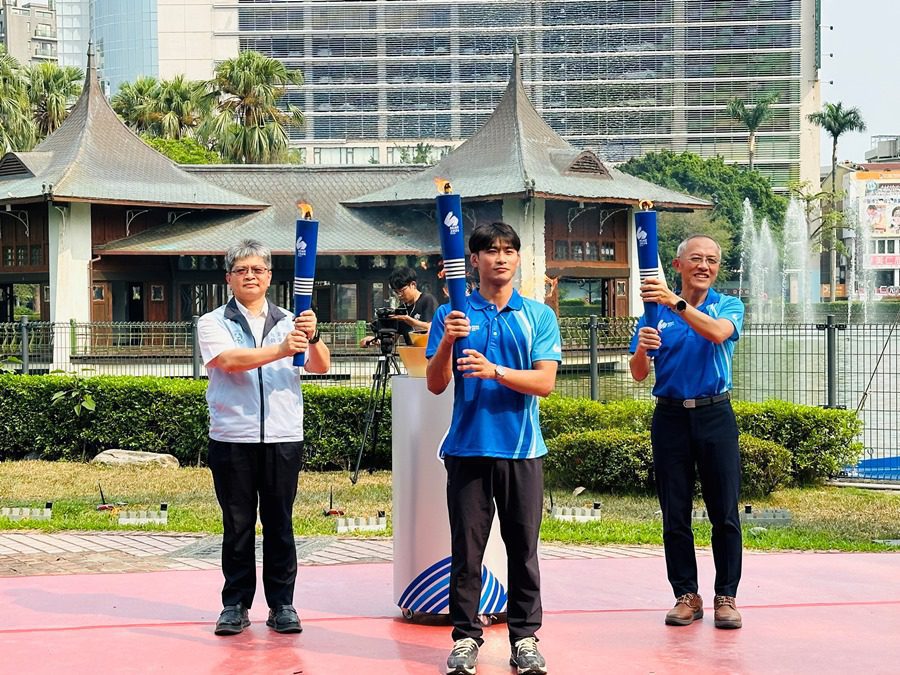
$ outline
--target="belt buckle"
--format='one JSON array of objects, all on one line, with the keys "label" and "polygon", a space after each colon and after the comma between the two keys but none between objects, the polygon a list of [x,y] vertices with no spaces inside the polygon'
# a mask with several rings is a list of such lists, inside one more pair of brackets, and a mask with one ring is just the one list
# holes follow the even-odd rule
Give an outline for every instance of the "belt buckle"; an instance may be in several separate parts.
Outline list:
[{"label": "belt buckle", "polygon": [[682,403],[683,407],[687,409],[693,409],[697,407],[696,404],[696,399],[685,399]]}]

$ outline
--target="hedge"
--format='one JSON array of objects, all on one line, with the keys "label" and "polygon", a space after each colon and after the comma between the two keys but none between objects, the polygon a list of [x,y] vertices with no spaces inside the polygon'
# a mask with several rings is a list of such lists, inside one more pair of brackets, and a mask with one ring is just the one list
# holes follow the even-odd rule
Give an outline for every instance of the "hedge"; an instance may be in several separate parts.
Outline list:
[{"label": "hedge", "polygon": [[[209,414],[205,398],[206,382],[152,377],[110,376],[83,378],[62,375],[26,376],[0,373],[0,459],[20,459],[33,453],[43,459],[89,459],[105,449],[114,448],[171,453],[183,464],[205,463]],[[348,468],[355,460],[359,448],[364,414],[368,400],[368,389],[304,385],[305,415],[304,425],[307,442],[306,466],[311,469]],[[367,448],[362,467],[385,468],[390,466],[390,408],[388,400],[382,419],[377,449],[373,453]],[[76,415],[72,405],[50,403],[54,392],[72,390],[75,386],[89,393],[96,403],[96,409]]]},{"label": "hedge", "polygon": [[[633,432],[608,429],[565,433],[548,442],[549,451],[545,464],[549,480],[568,487],[581,486],[595,490],[613,492],[652,492],[654,478],[650,432]],[[784,446],[740,433],[739,442],[741,461],[742,495],[748,497],[767,495],[779,487],[790,482],[791,454]]]},{"label": "hedge", "polygon": [[[100,451],[115,447],[173,454],[185,465],[205,462],[208,417],[204,381],[132,376],[82,378],[62,375],[24,376],[0,373],[0,459],[19,459],[34,453],[45,459],[89,459]],[[812,484],[837,473],[842,467],[857,463],[863,448],[857,440],[863,424],[852,411],[822,409],[776,401],[761,403],[734,402],[739,431],[780,445],[791,450],[793,483]],[[356,461],[369,394],[368,389],[304,385],[305,431],[308,446],[307,463],[308,469],[349,468]],[[579,431],[613,429],[623,433],[648,431],[654,405],[648,401],[622,401],[603,404],[585,399],[566,398],[555,395],[541,401],[541,421],[545,439]],[[387,399],[375,450],[366,449],[363,467],[389,468],[391,415]],[[70,404],[51,404],[53,393],[76,389],[93,397],[97,409],[76,415]]]}]

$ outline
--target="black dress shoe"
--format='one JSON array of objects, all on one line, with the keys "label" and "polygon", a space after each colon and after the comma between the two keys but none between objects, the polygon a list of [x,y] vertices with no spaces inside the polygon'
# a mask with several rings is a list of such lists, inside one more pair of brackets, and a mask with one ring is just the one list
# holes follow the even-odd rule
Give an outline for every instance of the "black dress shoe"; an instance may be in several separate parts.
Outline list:
[{"label": "black dress shoe", "polygon": [[292,605],[282,605],[274,608],[270,609],[266,625],[270,627],[277,632],[282,633],[298,633],[302,632],[302,627],[297,613]]},{"label": "black dress shoe", "polygon": [[233,605],[229,605],[224,607],[216,623],[215,634],[225,636],[238,634],[242,632],[244,628],[250,625],[248,614],[248,610],[240,603]]}]

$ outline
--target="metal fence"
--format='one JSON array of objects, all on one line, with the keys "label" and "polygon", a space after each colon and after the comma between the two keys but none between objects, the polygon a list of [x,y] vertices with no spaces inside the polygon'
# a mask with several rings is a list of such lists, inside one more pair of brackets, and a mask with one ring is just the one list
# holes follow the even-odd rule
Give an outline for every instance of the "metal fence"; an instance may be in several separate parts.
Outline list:
[{"label": "metal fence", "polygon": [[[900,332],[891,324],[840,324],[831,319],[825,324],[747,324],[734,353],[734,398],[751,401],[778,399],[809,405],[857,409],[864,423],[865,458],[847,475],[877,479],[900,479],[900,427],[898,409],[900,398]],[[202,378],[207,376],[196,347],[195,326],[192,322],[158,323],[83,323],[55,324],[25,321],[0,324],[0,360],[5,370],[36,374],[58,371],[88,375],[147,375]],[[556,390],[562,395],[600,400],[651,399],[653,373],[642,383],[630,378],[628,345],[636,323],[636,318],[569,317],[559,320],[564,344]],[[320,331],[332,352],[332,368],[327,375],[306,377],[320,384],[370,387],[381,350],[377,347],[363,348],[358,343],[365,334],[365,322],[320,324]]]}]

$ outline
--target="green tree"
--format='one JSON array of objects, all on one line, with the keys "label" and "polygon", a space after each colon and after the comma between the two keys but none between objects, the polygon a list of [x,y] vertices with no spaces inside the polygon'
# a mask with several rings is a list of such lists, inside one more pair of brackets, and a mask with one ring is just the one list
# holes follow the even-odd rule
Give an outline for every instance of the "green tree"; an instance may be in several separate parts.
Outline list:
[{"label": "green tree", "polygon": [[157,135],[154,131],[156,115],[153,110],[153,102],[158,96],[160,85],[156,78],[147,76],[137,78],[134,82],[126,82],[121,85],[117,93],[113,95],[110,102],[113,109],[133,131],[139,134],[146,134]]},{"label": "green tree", "polygon": [[419,142],[413,147],[402,147],[399,154],[401,162],[405,164],[429,164],[433,162],[432,155],[434,150],[434,146],[430,144]]},{"label": "green tree", "polygon": [[659,185],[709,200],[714,204],[711,221],[728,228],[728,247],[725,241],[719,241],[724,250],[731,250],[725,264],[734,269],[739,267],[739,242],[743,212],[743,199],[749,199],[757,217],[767,217],[774,231],[781,232],[788,200],[774,192],[768,179],[755,171],[750,171],[738,166],[726,164],[721,157],[704,158],[689,152],[677,153],[667,150],[632,159],[620,166],[621,170]]},{"label": "green tree", "polygon": [[215,164],[222,163],[222,158],[218,153],[203,146],[195,139],[187,137],[181,138],[161,138],[144,135],[141,139],[150,146],[173,161],[180,164]]},{"label": "green tree", "polygon": [[748,132],[748,149],[749,169],[753,171],[756,146],[756,136],[758,129],[772,117],[773,111],[771,107],[778,99],[778,93],[772,93],[764,96],[752,106],[748,107],[745,102],[737,98],[731,100],[726,109],[729,116],[747,128]]},{"label": "green tree", "polygon": [[277,107],[288,86],[303,84],[301,71],[287,69],[281,62],[254,51],[244,51],[237,57],[224,61],[218,65],[211,85],[218,94],[217,114],[203,129],[204,138],[208,138],[227,161],[238,163],[273,163],[285,160],[288,156],[288,127],[300,127],[303,123],[303,115],[297,106],[288,104],[285,111]]},{"label": "green tree", "polygon": [[[841,102],[836,103],[825,103],[822,110],[808,115],[808,120],[826,131],[832,139],[831,178],[831,189],[832,199],[831,204],[827,206],[827,211],[837,213],[833,200],[837,197],[836,182],[837,154],[838,140],[843,134],[854,131],[861,132],[867,128],[858,107],[844,108]],[[829,254],[829,277],[830,299],[833,303],[836,299],[837,252],[836,237],[837,230],[840,223],[836,224],[821,231],[823,247]],[[841,215],[831,221],[840,219]]]},{"label": "green tree", "polygon": [[159,137],[169,139],[177,139],[194,136],[197,130],[211,115],[215,101],[215,94],[210,94],[206,82],[189,81],[181,74],[169,80],[162,80],[146,105],[150,113],[151,129]]},{"label": "green tree", "polygon": [[31,113],[40,137],[46,137],[58,129],[65,120],[81,92],[84,79],[84,71],[72,66],[61,66],[54,62],[42,62],[25,68],[24,77],[26,81]]},{"label": "green tree", "polygon": [[29,151],[37,140],[37,129],[29,113],[29,104],[27,87],[22,68],[16,59],[8,54],[0,45],[0,152],[17,151]]}]

